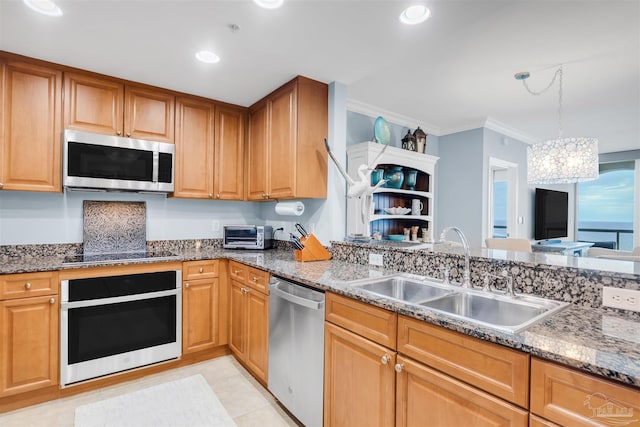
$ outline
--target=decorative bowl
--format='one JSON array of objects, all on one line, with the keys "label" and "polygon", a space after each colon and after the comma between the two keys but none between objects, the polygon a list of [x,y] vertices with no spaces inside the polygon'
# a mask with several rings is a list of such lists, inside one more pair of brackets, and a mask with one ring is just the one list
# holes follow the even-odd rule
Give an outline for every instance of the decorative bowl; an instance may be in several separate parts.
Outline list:
[{"label": "decorative bowl", "polygon": [[394,207],[390,208],[384,208],[384,210],[387,214],[394,215],[404,215],[408,214],[411,210],[410,208],[398,207]]},{"label": "decorative bowl", "polygon": [[404,235],[388,235],[388,239],[391,241],[404,241],[405,237]]}]

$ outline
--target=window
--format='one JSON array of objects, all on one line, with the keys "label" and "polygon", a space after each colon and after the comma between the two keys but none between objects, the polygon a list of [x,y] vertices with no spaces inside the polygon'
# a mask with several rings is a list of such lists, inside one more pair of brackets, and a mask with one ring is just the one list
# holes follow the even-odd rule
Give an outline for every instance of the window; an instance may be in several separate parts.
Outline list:
[{"label": "window", "polygon": [[507,199],[508,181],[494,181],[493,188],[493,233],[492,237],[497,238],[507,238]]},{"label": "window", "polygon": [[597,246],[630,251],[634,248],[634,185],[635,180],[634,161],[600,164],[600,177],[596,180],[578,184],[578,240],[582,241],[595,242]]}]

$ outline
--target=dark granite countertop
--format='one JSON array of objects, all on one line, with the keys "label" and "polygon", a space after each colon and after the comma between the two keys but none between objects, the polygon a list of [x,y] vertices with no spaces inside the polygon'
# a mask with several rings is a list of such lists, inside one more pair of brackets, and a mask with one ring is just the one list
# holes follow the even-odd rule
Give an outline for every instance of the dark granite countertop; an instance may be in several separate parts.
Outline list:
[{"label": "dark granite countertop", "polygon": [[[294,280],[313,287],[347,296],[415,318],[491,342],[519,350],[627,384],[640,387],[640,327],[637,317],[618,311],[572,305],[521,332],[512,334],[466,322],[433,312],[429,309],[379,297],[348,286],[345,281],[392,273],[396,271],[338,261],[295,262],[291,251],[282,250],[252,251],[233,251],[218,249],[186,250],[176,252],[182,261],[224,258],[233,259],[260,268],[287,279]],[[0,274],[63,270],[74,268],[92,267],[91,265],[75,266],[63,265],[61,256],[46,257],[4,258],[0,267]],[[146,263],[150,261],[134,261],[99,265],[118,265]]]}]

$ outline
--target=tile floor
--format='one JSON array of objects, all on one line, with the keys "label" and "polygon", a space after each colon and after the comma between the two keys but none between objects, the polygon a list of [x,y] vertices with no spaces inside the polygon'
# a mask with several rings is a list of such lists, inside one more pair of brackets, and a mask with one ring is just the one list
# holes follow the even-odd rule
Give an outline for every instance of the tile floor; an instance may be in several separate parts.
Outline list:
[{"label": "tile floor", "polygon": [[55,427],[70,427],[74,425],[75,408],[81,405],[98,401],[140,389],[183,378],[199,373],[204,377],[227,411],[239,427],[252,426],[266,427],[295,426],[299,425],[275,402],[274,397],[265,389],[231,356],[225,356],[208,361],[152,375],[141,379],[119,384],[113,386],[60,399],[6,413],[0,415],[0,427],[28,427],[32,426]]}]

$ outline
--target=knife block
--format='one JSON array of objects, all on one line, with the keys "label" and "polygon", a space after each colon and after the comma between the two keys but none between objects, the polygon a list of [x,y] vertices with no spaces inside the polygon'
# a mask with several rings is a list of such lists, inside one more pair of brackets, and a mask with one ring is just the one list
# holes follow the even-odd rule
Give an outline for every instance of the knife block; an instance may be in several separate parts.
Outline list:
[{"label": "knife block", "polygon": [[310,261],[314,261],[327,260],[331,259],[331,255],[317,239],[316,237],[310,234],[306,237],[300,238],[300,242],[305,248],[300,250],[294,250],[294,260],[303,262]]}]

